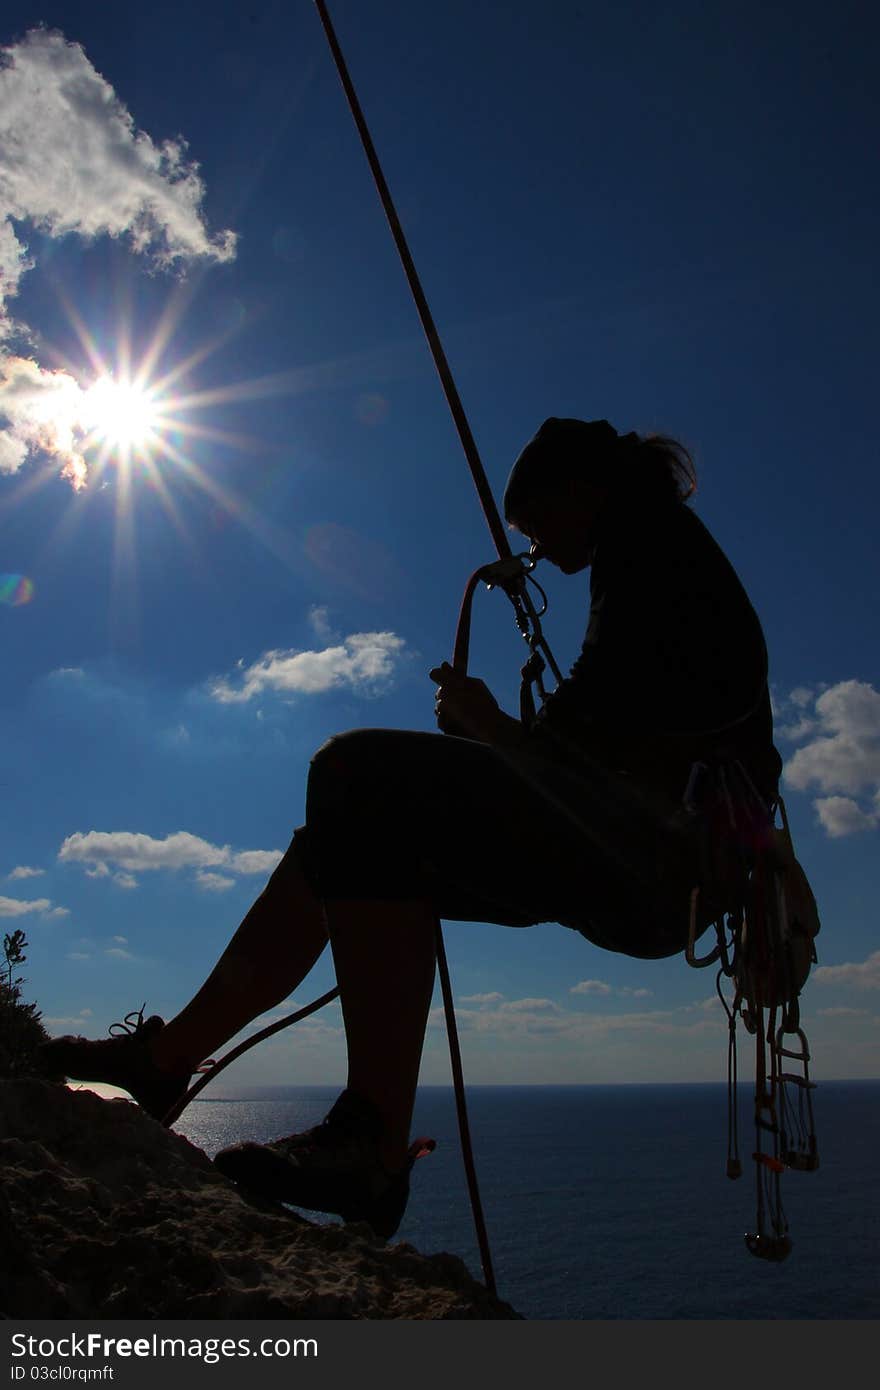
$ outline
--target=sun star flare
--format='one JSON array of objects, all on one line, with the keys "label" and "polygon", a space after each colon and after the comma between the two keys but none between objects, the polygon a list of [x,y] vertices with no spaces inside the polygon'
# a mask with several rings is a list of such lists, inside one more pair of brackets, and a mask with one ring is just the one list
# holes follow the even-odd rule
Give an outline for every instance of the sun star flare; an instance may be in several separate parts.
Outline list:
[{"label": "sun star flare", "polygon": [[84,422],[96,441],[112,449],[118,449],[126,453],[145,447],[157,431],[161,421],[161,413],[153,393],[136,383],[106,375],[98,378],[86,392],[84,404]]}]

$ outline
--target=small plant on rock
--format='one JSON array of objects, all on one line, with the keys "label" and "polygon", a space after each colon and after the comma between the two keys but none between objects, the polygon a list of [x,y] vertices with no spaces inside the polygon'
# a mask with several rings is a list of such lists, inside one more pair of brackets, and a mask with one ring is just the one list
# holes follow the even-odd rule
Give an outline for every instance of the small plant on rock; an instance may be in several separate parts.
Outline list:
[{"label": "small plant on rock", "polygon": [[14,972],[25,964],[27,942],[24,932],[19,929],[3,937],[3,961],[0,965],[0,1079],[46,1075],[39,1063],[39,1047],[49,1039],[36,1004],[23,1002],[21,992],[24,979]]}]

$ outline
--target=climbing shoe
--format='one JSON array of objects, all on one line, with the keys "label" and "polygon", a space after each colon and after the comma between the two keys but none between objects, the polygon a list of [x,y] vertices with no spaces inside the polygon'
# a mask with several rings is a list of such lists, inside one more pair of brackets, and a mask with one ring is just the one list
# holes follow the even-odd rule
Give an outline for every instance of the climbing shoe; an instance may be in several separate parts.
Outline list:
[{"label": "climbing shoe", "polygon": [[51,1039],[40,1048],[40,1059],[44,1074],[86,1082],[103,1082],[126,1090],[141,1108],[161,1122],[185,1093],[189,1085],[190,1073],[171,1074],[160,1070],[153,1062],[150,1045],[165,1024],[158,1015],[143,1019],[143,1007],[126,1015],[123,1022],[110,1025],[110,1038],[95,1040],[69,1035]]},{"label": "climbing shoe", "polygon": [[218,1151],[213,1163],[224,1175],[259,1196],[306,1209],[338,1215],[346,1222],[365,1222],[384,1240],[393,1236],[401,1223],[408,1202],[410,1173],[415,1160],[434,1150],[434,1139],[418,1139],[411,1146],[402,1170],[389,1174],[378,1156],[382,1124],[374,1105],[349,1090],[343,1092],[322,1123],[314,1128],[263,1145],[247,1142]]}]

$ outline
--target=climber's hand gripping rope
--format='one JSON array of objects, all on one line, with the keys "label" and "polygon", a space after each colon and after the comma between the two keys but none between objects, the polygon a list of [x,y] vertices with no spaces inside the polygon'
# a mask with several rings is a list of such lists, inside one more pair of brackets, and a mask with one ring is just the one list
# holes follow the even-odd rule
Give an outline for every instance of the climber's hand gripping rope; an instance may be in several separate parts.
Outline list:
[{"label": "climber's hand gripping rope", "polygon": [[429,672],[430,678],[438,687],[433,707],[438,727],[443,733],[473,738],[486,742],[494,742],[507,719],[491,692],[481,679],[463,674],[446,661]]}]

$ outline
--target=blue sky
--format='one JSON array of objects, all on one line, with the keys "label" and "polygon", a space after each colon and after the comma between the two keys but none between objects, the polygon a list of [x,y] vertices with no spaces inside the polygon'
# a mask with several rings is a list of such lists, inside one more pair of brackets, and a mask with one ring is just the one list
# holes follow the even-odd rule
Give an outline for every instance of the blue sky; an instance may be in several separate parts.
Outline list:
[{"label": "blue sky", "polygon": [[[0,627],[6,660],[0,700],[3,797],[0,927],[28,932],[28,986],[53,1030],[99,1034],[131,1007],[171,1015],[202,979],[302,818],[307,760],[329,734],[361,725],[432,729],[431,667],[449,655],[463,579],[494,553],[312,4],[10,4],[4,8],[0,81],[0,374]],[[765,624],[788,810],[824,921],[803,1011],[818,1078],[880,1075],[877,833],[880,826],[880,672],[877,659],[876,274],[877,17],[860,4],[807,5],[447,3],[335,0],[333,17],[493,486],[499,494],[513,457],[547,415],[607,417],[623,430],[671,432],[695,451],[700,481],[695,507],[734,561]],[[477,923],[446,927],[468,1077],[475,1082],[721,1080],[726,1030],[710,973],[602,954],[556,924],[519,932]],[[237,1063],[228,1085],[343,1080],[345,1047],[335,1006]],[[512,711],[522,651],[503,599],[478,595],[471,663]],[[574,660],[585,624],[588,578],[548,573],[548,635],[561,664]],[[90,387],[127,367],[155,392],[152,442],[120,446],[140,407],[130,399],[114,421]],[[422,1079],[448,1079],[443,1027],[431,1019]],[[304,1003],[333,982],[323,961],[294,1001]]]}]

